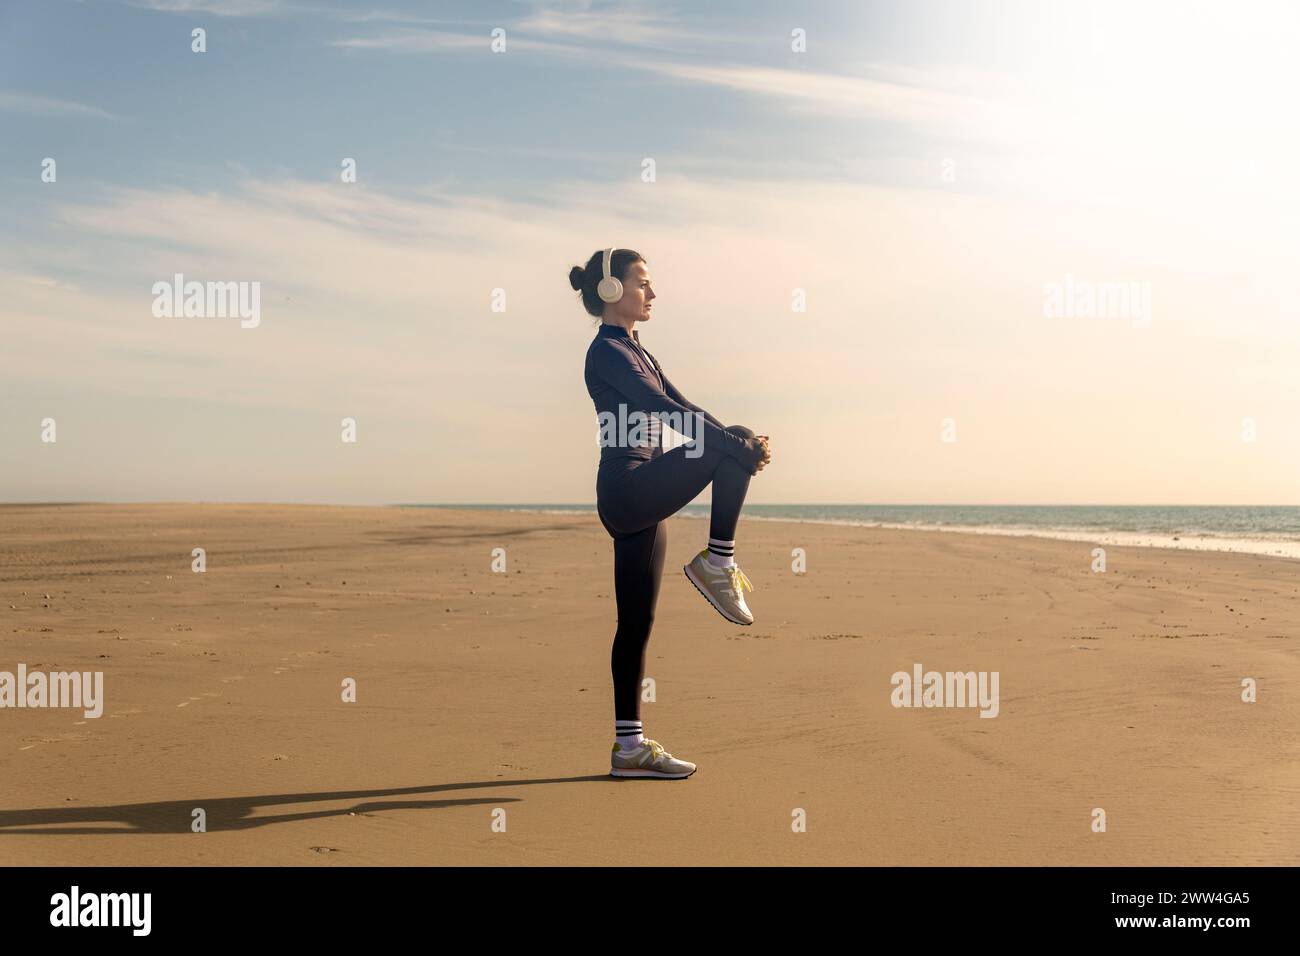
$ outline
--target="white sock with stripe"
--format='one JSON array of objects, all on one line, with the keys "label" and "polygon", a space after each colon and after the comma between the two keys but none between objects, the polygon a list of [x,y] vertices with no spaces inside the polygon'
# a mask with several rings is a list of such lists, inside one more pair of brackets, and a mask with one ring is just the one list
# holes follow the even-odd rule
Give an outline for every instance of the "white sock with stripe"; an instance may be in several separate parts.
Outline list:
[{"label": "white sock with stripe", "polygon": [[714,567],[728,567],[734,565],[735,540],[724,540],[711,537],[708,540],[708,560]]},{"label": "white sock with stripe", "polygon": [[619,745],[621,750],[628,751],[640,746],[644,739],[641,720],[616,720],[616,741]]}]

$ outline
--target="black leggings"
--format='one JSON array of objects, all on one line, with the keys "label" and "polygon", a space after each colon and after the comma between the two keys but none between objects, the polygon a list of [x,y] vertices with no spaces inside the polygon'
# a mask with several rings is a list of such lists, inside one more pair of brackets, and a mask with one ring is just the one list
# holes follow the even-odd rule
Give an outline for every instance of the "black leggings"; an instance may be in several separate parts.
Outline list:
[{"label": "black leggings", "polygon": [[[622,459],[599,472],[597,492],[599,517],[614,542],[614,574],[618,621],[611,657],[616,720],[639,720],[640,685],[644,675],[645,651],[653,624],[667,546],[666,521],[712,483],[710,537],[733,541],[751,476],[739,462],[719,451],[707,449],[697,458],[687,458],[685,445],[649,460]],[[756,437],[749,428],[731,425],[727,430],[748,438]]]}]

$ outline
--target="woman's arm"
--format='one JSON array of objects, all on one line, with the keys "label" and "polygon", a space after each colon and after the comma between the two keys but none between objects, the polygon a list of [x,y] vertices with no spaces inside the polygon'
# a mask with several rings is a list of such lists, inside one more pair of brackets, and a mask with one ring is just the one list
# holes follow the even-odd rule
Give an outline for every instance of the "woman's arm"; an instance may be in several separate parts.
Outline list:
[{"label": "woman's arm", "polygon": [[725,428],[722,422],[706,410],[689,401],[668,379],[660,367],[659,372],[663,378],[665,391],[669,396],[682,405],[703,415],[706,420],[721,428]]},{"label": "woman's arm", "polygon": [[[652,412],[678,413],[684,421],[693,414],[699,413],[704,416],[702,437],[711,445],[752,468],[763,457],[762,446],[725,429],[719,421],[697,407],[679,400],[660,388],[659,383],[639,366],[631,361],[631,356],[611,342],[605,342],[595,351],[596,373],[637,408]],[[676,397],[682,394],[673,388]],[[669,381],[664,377],[666,388]]]},{"label": "woman's arm", "polygon": [[706,410],[694,404],[681,393],[670,381],[653,355],[642,347],[642,349],[651,360],[663,381],[665,393],[675,401],[694,412],[702,414],[706,420],[720,428],[725,428],[722,422]]}]

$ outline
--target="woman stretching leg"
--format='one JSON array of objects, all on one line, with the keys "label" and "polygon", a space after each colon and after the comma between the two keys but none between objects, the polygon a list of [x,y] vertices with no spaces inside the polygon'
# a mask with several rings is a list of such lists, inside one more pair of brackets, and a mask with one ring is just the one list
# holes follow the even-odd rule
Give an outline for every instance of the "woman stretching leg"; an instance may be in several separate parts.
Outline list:
[{"label": "woman stretching leg", "polygon": [[[611,655],[617,735],[611,758],[611,775],[683,778],[694,772],[695,764],[672,757],[656,741],[643,737],[639,714],[639,692],[661,579],[667,542],[665,522],[712,483],[712,503],[708,546],[683,569],[691,582],[726,619],[745,626],[753,621],[742,592],[753,587],[734,561],[735,532],[750,479],[770,461],[767,439],[742,426],[723,427],[718,420],[686,399],[665,377],[656,360],[640,344],[632,323],[649,318],[653,293],[643,259],[633,251],[612,249],[593,255],[586,268],[571,269],[570,284],[582,292],[586,309],[603,320],[587,354],[585,380],[602,424],[602,449],[597,481],[597,509],[601,522],[614,541],[618,626]],[[694,436],[694,443],[665,453],[660,446],[659,422],[645,416],[671,415],[676,428]],[[641,415],[642,433],[627,439],[626,424]]]},{"label": "woman stretching leg", "polygon": [[[713,486],[710,527],[710,541],[733,541],[750,475],[730,457],[709,463],[706,457],[686,459],[682,447],[630,470],[622,487],[609,492],[602,507],[601,520],[614,539],[614,573],[618,620],[611,658],[616,722],[616,743],[630,748],[640,742],[639,693],[644,673],[645,652],[652,628],[664,563],[667,540],[666,520],[697,496],[711,481]],[[618,514],[619,527],[646,526],[623,535],[612,527],[602,508],[608,508]],[[729,429],[751,439],[754,433],[739,425]],[[748,579],[732,585],[738,597]],[[731,574],[744,575],[733,563]]]}]

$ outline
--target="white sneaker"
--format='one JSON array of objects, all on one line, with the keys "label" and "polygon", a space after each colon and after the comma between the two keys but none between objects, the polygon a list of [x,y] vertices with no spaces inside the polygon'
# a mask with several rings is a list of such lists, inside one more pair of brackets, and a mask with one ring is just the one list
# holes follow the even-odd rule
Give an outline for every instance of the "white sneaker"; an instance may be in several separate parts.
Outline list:
[{"label": "white sneaker", "polygon": [[686,576],[724,618],[736,624],[749,625],[753,623],[753,616],[746,604],[743,593],[745,589],[753,590],[752,585],[738,565],[727,567],[715,567],[708,559],[707,549],[700,552],[684,569]]},{"label": "white sneaker", "polygon": [[654,777],[668,779],[684,779],[694,773],[698,767],[694,763],[676,758],[665,750],[657,741],[646,738],[640,746],[624,751],[619,743],[614,744],[611,756],[611,777]]}]

